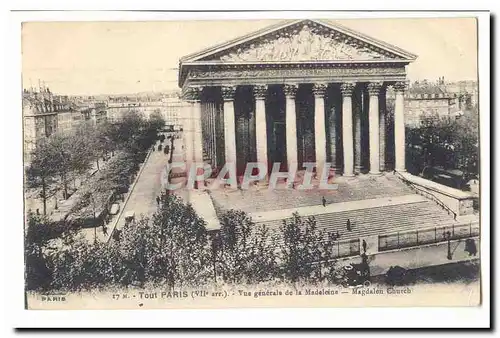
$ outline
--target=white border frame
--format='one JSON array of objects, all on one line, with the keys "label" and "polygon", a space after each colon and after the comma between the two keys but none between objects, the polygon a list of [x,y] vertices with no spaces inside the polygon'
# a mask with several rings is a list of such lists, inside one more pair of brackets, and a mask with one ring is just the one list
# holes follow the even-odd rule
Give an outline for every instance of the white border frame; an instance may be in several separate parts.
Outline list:
[{"label": "white border frame", "polygon": [[[4,300],[8,307],[7,312],[10,326],[15,327],[230,327],[349,327],[357,328],[368,327],[488,327],[490,314],[490,193],[489,160],[490,146],[490,67],[490,46],[489,42],[490,30],[489,13],[465,12],[265,12],[256,13],[248,12],[175,13],[159,12],[13,12],[5,22],[8,34],[4,50],[7,58],[4,62],[7,71],[3,93],[7,94],[3,117],[5,154],[2,169],[8,195],[3,197],[5,240],[4,252],[9,259],[4,264],[4,280],[8,285],[4,292]],[[213,20],[232,19],[270,19],[279,18],[288,19],[310,17],[332,18],[415,17],[437,17],[478,16],[479,32],[479,62],[481,127],[481,164],[482,244],[481,249],[483,306],[475,308],[345,308],[323,309],[249,309],[227,310],[180,310],[146,311],[142,310],[82,311],[24,311],[23,278],[24,262],[23,258],[22,209],[22,173],[21,100],[20,21],[127,20],[157,20],[208,19]],[[33,0],[31,7],[21,4],[20,8],[40,8],[39,4]],[[101,4],[101,9],[110,8]]]}]

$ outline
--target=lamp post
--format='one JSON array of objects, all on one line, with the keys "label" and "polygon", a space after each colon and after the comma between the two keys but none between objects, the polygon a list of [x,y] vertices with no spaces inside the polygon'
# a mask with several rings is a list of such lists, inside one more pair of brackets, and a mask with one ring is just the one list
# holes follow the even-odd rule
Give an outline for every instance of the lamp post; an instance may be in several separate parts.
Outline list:
[{"label": "lamp post", "polygon": [[448,243],[447,244],[447,258],[448,260],[452,260],[451,245],[451,241],[450,243],[451,238],[451,234],[450,231],[447,231],[445,234]]},{"label": "lamp post", "polygon": [[96,218],[97,220],[96,213],[96,209],[95,202],[93,194],[90,193],[89,197],[91,201],[92,205],[93,224],[94,226],[94,244],[97,243],[97,229]]}]

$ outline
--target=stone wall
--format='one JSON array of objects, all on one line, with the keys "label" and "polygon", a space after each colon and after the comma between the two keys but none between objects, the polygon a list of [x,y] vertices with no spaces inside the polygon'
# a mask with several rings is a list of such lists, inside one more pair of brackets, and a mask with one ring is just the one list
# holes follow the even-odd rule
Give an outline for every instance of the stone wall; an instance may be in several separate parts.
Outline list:
[{"label": "stone wall", "polygon": [[417,187],[418,193],[430,199],[437,199],[455,212],[457,216],[460,216],[473,214],[473,201],[474,197],[472,194],[437,183],[423,178],[406,173],[400,174],[408,181]]}]

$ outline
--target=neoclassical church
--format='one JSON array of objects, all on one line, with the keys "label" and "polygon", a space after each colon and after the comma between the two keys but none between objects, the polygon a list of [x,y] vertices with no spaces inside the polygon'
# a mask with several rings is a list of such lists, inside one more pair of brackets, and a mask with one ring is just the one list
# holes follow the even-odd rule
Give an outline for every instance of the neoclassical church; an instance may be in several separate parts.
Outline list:
[{"label": "neoclassical church", "polygon": [[[226,163],[234,163],[239,173],[243,172],[247,162],[262,162],[271,168],[273,163],[280,162],[284,169],[293,165],[301,167],[304,162],[315,162],[319,167],[328,162],[338,175],[351,176],[359,172],[379,173],[385,170],[405,171],[405,145],[404,94],[406,82],[406,68],[417,56],[392,45],[357,32],[335,23],[317,20],[296,20],[282,23],[181,58],[179,70],[179,85],[182,89],[182,98],[189,103],[184,131],[187,162],[209,162],[214,168],[221,167]],[[391,87],[395,94],[394,113],[389,120],[386,109],[386,91]]]}]

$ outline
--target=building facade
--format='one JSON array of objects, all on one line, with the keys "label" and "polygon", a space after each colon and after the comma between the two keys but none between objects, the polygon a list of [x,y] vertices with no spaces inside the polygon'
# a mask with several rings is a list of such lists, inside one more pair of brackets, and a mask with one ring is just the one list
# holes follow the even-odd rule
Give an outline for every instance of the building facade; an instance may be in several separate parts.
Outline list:
[{"label": "building facade", "polygon": [[86,102],[75,102],[75,98],[71,99],[70,97],[54,95],[48,87],[42,86],[38,88],[31,88],[23,90],[23,125],[24,147],[24,157],[25,165],[29,164],[31,158],[31,154],[38,140],[49,137],[57,132],[62,133],[68,133],[73,131],[85,121],[92,121],[94,124],[99,123],[107,119],[107,108],[105,102],[97,102],[94,100]]},{"label": "building facade", "polygon": [[124,98],[120,100],[114,99],[108,102],[107,113],[108,111],[108,117],[110,121],[117,121],[122,118],[123,118],[124,114],[130,111],[135,111],[141,113],[147,118],[153,113],[159,113],[164,118],[166,126],[170,126],[177,130],[181,128],[183,116],[181,112],[183,112],[186,105],[185,101],[180,100],[179,96],[171,94],[157,100],[147,100]]},{"label": "building facade", "polygon": [[[464,111],[472,109],[474,105],[474,98],[478,94],[474,94],[473,85],[466,87],[459,84],[470,82],[445,83],[444,77],[440,77],[437,82],[433,82],[425,80],[421,81],[416,81],[408,85],[408,89],[405,93],[405,124],[410,127],[418,127],[424,119],[432,118],[453,117],[459,117]],[[395,98],[395,94],[391,89],[388,93],[388,97],[391,105]]]},{"label": "building facade", "polygon": [[24,140],[23,144],[24,152],[24,159],[25,163],[29,163],[33,151],[38,140],[48,137],[56,132],[59,126],[58,119],[58,114],[71,111],[70,107],[64,98],[55,96],[51,93],[50,89],[41,85],[38,89],[34,88],[24,89],[22,102],[23,118],[23,132]]},{"label": "building facade", "polygon": [[[318,168],[328,162],[339,173],[348,177],[363,170],[375,174],[388,168],[405,171],[404,96],[406,85],[406,66],[417,57],[399,48],[369,37],[339,25],[316,20],[299,20],[286,22],[187,56],[180,60],[179,81],[183,99],[190,104],[184,114],[191,117],[185,122],[185,145],[187,161],[209,161],[215,168],[230,163],[235,165],[240,174],[248,162],[265,163],[269,169],[278,162],[287,168],[302,167],[305,162],[315,162]],[[394,138],[388,140],[386,133],[386,92],[389,87],[395,91]],[[386,150],[392,143],[395,156],[388,158]]]},{"label": "building facade", "polygon": [[[448,93],[440,87],[436,85],[426,83],[422,84],[417,82],[409,86],[405,96],[405,124],[410,127],[416,127],[420,126],[422,119],[430,116],[441,117],[449,116],[454,110],[454,104],[455,102],[453,96]],[[392,94],[390,98],[394,99],[394,94]]]}]

